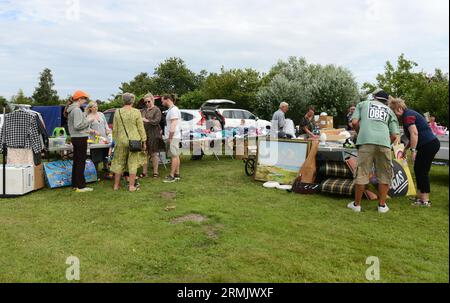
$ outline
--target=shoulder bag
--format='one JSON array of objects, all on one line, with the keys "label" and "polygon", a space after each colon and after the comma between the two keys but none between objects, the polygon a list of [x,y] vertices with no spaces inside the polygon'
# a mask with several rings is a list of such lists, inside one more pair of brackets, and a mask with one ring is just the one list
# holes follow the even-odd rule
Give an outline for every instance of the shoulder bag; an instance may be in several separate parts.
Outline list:
[{"label": "shoulder bag", "polygon": [[142,142],[139,140],[130,140],[127,132],[126,127],[124,123],[121,115],[120,110],[117,110],[123,126],[125,131],[125,133],[129,142],[129,151],[132,152],[141,152],[142,150]]}]

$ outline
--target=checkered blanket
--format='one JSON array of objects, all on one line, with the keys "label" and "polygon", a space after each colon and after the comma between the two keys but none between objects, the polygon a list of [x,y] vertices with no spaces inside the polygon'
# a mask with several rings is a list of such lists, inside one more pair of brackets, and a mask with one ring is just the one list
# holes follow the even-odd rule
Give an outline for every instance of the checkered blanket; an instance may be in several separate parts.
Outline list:
[{"label": "checkered blanket", "polygon": [[352,196],[354,192],[354,180],[352,179],[347,179],[332,178],[325,180],[321,185],[321,191],[324,193],[334,194],[341,195]]},{"label": "checkered blanket", "polygon": [[352,179],[353,175],[347,164],[344,162],[340,162],[326,161],[320,166],[318,174],[322,179],[334,177],[338,178],[347,179]]}]

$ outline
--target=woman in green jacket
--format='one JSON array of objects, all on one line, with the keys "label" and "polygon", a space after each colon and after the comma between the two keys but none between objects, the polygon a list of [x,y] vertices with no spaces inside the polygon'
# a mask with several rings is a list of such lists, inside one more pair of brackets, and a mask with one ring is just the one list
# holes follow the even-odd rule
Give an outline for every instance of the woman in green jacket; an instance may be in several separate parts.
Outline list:
[{"label": "woman in green jacket", "polygon": [[119,190],[121,177],[124,172],[129,172],[129,191],[133,192],[139,189],[135,185],[136,176],[138,168],[144,164],[145,160],[142,152],[129,152],[129,140],[137,140],[142,142],[142,145],[145,149],[145,143],[147,138],[143,122],[140,111],[132,107],[135,100],[135,95],[126,92],[122,97],[124,105],[123,107],[115,112],[113,124],[113,139],[115,143],[114,156],[111,166],[111,171],[115,173],[114,190]]}]

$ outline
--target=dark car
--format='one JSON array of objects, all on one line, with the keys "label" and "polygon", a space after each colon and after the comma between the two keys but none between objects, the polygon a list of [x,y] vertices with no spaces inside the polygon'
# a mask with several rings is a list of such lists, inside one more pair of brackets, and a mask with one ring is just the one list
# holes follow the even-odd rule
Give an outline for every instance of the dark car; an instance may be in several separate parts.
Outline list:
[{"label": "dark car", "polygon": [[[166,124],[165,116],[165,113],[167,109],[162,104],[162,97],[160,96],[155,96],[155,105],[161,110],[162,114],[161,122],[160,123],[161,129],[165,130],[164,129]],[[103,113],[110,128],[113,129],[113,126],[114,116],[117,109],[113,108],[115,109],[110,109],[105,111]],[[142,105],[137,107],[139,108],[137,109],[141,109],[143,108],[141,107],[146,105]],[[141,103],[140,101],[138,104]]]}]

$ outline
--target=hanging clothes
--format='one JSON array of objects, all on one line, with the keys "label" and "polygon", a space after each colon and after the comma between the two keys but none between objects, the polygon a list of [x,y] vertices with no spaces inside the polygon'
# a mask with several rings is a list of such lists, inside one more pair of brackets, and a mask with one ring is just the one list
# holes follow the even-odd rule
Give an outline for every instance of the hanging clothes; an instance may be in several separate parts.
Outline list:
[{"label": "hanging clothes", "polygon": [[41,144],[43,145],[44,149],[48,150],[49,144],[49,138],[46,129],[45,123],[41,113],[38,112],[30,109],[24,108],[23,110],[32,114],[35,115],[37,121],[39,132],[41,139]]},{"label": "hanging clothes", "polygon": [[4,122],[0,138],[0,141],[5,143],[7,148],[28,149],[32,149],[34,154],[40,154],[44,147],[41,141],[41,139],[37,120],[37,116],[29,112],[22,110],[18,110],[8,114],[4,117]]}]

